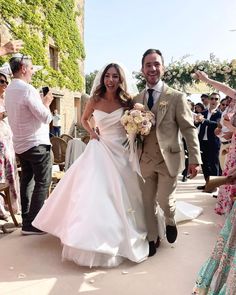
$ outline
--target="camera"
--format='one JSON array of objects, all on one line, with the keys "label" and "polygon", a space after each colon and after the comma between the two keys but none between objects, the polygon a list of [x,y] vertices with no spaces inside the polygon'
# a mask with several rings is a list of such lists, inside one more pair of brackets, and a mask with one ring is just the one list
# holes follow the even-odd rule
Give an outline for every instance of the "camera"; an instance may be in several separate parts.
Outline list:
[{"label": "camera", "polygon": [[42,88],[43,96],[46,96],[47,95],[49,91],[49,87],[47,86],[43,87]]}]

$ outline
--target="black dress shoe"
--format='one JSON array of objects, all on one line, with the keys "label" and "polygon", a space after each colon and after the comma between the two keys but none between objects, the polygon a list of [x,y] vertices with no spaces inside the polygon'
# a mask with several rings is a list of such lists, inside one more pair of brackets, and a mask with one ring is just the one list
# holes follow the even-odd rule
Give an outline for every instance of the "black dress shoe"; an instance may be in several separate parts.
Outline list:
[{"label": "black dress shoe", "polygon": [[183,175],[182,182],[186,182],[187,181],[187,177],[185,175],[184,177]]},{"label": "black dress shoe", "polygon": [[204,192],[208,193],[212,193],[217,192],[217,189],[216,188],[211,190],[205,190],[204,188]]},{"label": "black dress shoe", "polygon": [[204,190],[205,189],[205,185],[201,186],[197,186],[197,189],[200,190]]},{"label": "black dress shoe", "polygon": [[156,253],[156,247],[154,241],[150,241],[149,244],[149,253],[148,257],[154,256]]},{"label": "black dress shoe", "polygon": [[174,226],[168,225],[166,227],[166,236],[169,243],[174,243],[176,240],[178,233],[177,228],[174,224]]},{"label": "black dress shoe", "polygon": [[160,244],[160,238],[159,235],[155,244],[155,247],[158,248],[159,248]]}]

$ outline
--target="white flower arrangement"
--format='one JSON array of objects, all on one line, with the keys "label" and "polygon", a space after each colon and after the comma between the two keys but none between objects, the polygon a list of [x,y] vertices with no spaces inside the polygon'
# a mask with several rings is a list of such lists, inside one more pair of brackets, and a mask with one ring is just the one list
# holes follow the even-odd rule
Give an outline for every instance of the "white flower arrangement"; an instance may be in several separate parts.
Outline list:
[{"label": "white flower arrangement", "polygon": [[121,123],[124,127],[128,135],[132,134],[139,135],[148,135],[150,132],[152,126],[155,125],[155,117],[153,113],[149,111],[145,111],[144,106],[141,104],[135,103],[134,108],[130,110],[126,110],[124,114],[121,119]]},{"label": "white flower arrangement", "polygon": [[185,61],[188,56],[184,56],[181,60],[177,61],[172,61],[167,67],[163,79],[168,85],[180,90],[184,90],[186,85],[190,85],[200,82],[196,78],[195,71],[200,70],[206,72],[210,78],[212,78],[220,82],[223,82],[234,88],[236,87],[236,58],[230,62],[226,61],[221,61],[211,54],[209,60],[198,61],[193,64],[191,64]]}]

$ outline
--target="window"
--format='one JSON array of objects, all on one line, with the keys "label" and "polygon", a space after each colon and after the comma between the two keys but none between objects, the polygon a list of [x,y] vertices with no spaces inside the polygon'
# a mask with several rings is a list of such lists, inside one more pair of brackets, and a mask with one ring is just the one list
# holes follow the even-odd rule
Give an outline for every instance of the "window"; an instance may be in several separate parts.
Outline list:
[{"label": "window", "polygon": [[50,64],[50,65],[54,70],[58,70],[58,49],[55,47],[50,45],[49,48]]}]

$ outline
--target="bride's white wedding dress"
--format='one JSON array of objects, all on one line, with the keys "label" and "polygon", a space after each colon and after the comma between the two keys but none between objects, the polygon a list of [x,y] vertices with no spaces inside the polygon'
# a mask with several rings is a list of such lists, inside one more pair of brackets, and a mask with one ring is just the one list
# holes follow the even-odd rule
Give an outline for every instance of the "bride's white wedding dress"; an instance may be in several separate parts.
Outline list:
[{"label": "bride's white wedding dress", "polygon": [[73,164],[47,200],[33,222],[33,226],[59,237],[63,245],[62,257],[75,262],[80,265],[89,266],[113,267],[121,263],[124,258],[136,262],[140,262],[146,259],[149,249],[147,240],[142,200],[139,188],[137,175],[132,169],[129,160],[129,154],[122,144],[126,138],[125,131],[119,120],[123,114],[123,108],[119,108],[110,114],[96,109],[93,114],[100,133],[100,140],[90,140],[84,152]]}]

